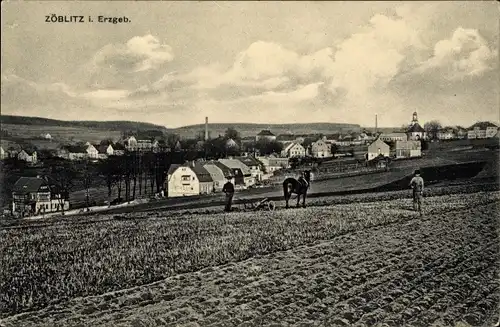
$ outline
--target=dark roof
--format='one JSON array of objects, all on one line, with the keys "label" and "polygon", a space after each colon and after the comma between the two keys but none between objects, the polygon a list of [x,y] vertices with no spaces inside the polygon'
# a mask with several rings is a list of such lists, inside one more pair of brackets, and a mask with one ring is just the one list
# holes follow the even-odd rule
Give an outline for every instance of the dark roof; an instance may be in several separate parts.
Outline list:
[{"label": "dark roof", "polygon": [[416,123],[412,125],[408,130],[409,133],[420,132],[418,133],[422,132],[426,132],[425,131],[420,125],[421,124]]},{"label": "dark roof", "polygon": [[21,149],[23,150],[30,156],[32,156],[35,151],[36,153],[36,150],[32,149],[24,148],[26,149]]},{"label": "dark roof", "polygon": [[469,129],[474,129],[475,127],[479,127],[481,129],[486,129],[488,127],[498,127],[498,126],[490,122],[486,121],[484,122],[478,122],[472,125]]},{"label": "dark roof", "polygon": [[85,146],[81,145],[67,145],[62,148],[65,149],[69,152],[72,153],[87,153],[86,148]]},{"label": "dark roof", "polygon": [[46,181],[44,179],[37,177],[20,177],[15,183],[13,188],[13,192],[18,193],[26,194],[27,193],[37,192],[43,184],[48,186]]},{"label": "dark roof", "polygon": [[274,136],[274,134],[269,130],[263,130],[256,135],[260,136]]},{"label": "dark roof", "polygon": [[194,171],[198,178],[200,182],[213,182],[213,180],[209,172],[199,163],[195,163],[195,165],[190,168]]},{"label": "dark roof", "polygon": [[98,153],[102,154],[106,154],[107,153],[106,151],[108,146],[110,146],[105,144],[101,144],[99,145],[95,145],[93,146],[97,149]]},{"label": "dark roof", "polygon": [[170,175],[173,174],[176,169],[182,165],[179,164],[171,164],[168,170],[168,173],[166,174]]}]

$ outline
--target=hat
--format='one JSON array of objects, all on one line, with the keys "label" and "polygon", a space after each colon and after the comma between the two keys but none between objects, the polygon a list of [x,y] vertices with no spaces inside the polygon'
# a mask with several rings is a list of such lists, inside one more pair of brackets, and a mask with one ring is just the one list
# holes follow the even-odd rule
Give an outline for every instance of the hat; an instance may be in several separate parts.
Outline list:
[{"label": "hat", "polygon": [[416,169],[418,170],[415,170],[414,174],[417,175],[419,175],[420,174],[420,170]]}]

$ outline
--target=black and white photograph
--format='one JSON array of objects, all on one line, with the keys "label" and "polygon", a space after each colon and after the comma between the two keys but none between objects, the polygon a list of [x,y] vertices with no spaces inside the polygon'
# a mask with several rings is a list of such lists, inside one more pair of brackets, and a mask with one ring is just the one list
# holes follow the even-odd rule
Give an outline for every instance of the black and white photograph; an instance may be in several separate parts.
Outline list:
[{"label": "black and white photograph", "polygon": [[500,327],[500,76],[499,72],[500,2],[492,1],[9,1],[1,2],[0,229],[0,327],[317,327],[321,326]]}]

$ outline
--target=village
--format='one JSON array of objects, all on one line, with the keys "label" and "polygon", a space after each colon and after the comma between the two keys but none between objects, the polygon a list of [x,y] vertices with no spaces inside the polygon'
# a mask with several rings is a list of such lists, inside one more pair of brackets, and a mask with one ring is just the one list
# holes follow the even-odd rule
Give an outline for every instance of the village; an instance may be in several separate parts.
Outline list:
[{"label": "village", "polygon": [[[214,139],[210,138],[208,116],[205,121],[205,131],[198,139],[184,140],[179,139],[167,140],[157,137],[141,137],[137,135],[130,135],[119,141],[104,140],[97,144],[90,142],[64,145],[60,148],[51,150],[21,147],[3,140],[0,149],[1,159],[15,167],[21,164],[31,168],[44,167],[44,161],[62,168],[55,174],[39,168],[37,176],[19,176],[7,192],[10,196],[8,208],[4,208],[4,213],[17,217],[35,216],[63,212],[73,209],[96,205],[95,187],[107,185],[108,197],[103,203],[111,206],[141,198],[170,198],[208,195],[221,192],[225,182],[230,179],[238,191],[277,185],[285,178],[296,175],[305,166],[314,168],[312,181],[356,174],[366,174],[374,171],[385,170],[391,161],[421,158],[430,142],[444,142],[459,140],[498,138],[498,126],[489,122],[479,122],[467,128],[459,127],[441,127],[438,123],[420,124],[417,112],[413,112],[410,123],[398,131],[380,133],[375,120],[375,129],[325,135],[294,135],[293,132],[276,135],[270,130],[263,130],[254,136],[240,137],[235,129],[229,129],[225,135]],[[76,191],[76,185],[85,190],[85,202],[71,201],[70,193]],[[52,138],[50,134],[44,134],[43,138],[48,140]],[[74,170],[71,175],[64,170]],[[122,196],[122,183],[125,189]],[[110,197],[116,193],[116,198]]]}]

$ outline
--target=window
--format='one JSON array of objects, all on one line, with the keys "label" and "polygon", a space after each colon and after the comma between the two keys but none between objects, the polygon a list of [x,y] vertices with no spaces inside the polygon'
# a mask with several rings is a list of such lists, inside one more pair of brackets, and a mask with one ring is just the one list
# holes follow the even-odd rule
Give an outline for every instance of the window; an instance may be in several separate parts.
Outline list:
[{"label": "window", "polygon": [[190,176],[188,175],[183,175],[181,178],[182,181],[190,181]]}]

